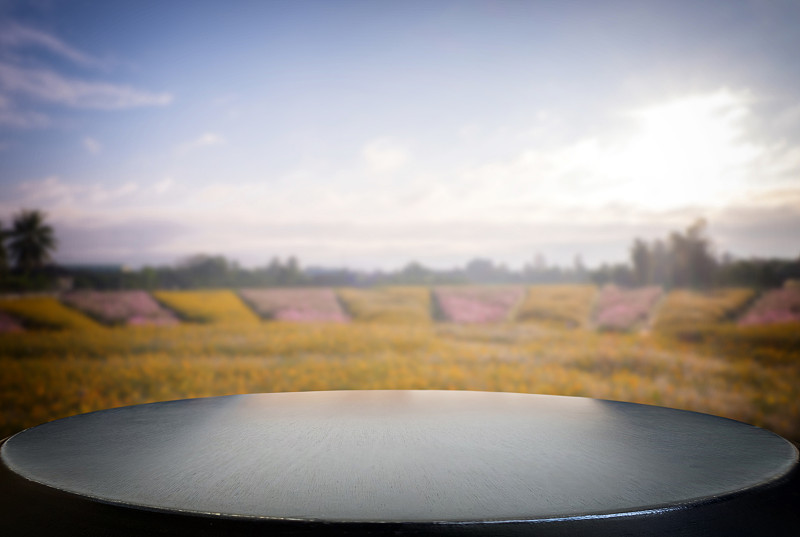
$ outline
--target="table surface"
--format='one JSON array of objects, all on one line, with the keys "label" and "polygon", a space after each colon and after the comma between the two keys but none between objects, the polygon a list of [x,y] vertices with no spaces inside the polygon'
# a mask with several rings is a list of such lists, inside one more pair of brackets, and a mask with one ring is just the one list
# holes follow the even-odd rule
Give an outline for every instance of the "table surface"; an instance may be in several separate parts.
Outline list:
[{"label": "table surface", "polygon": [[683,508],[760,487],[782,478],[798,466],[798,452],[792,444],[767,430],[709,415],[650,406],[582,398],[505,393],[430,391],[339,391],[240,395],[166,402],[107,410],[60,419],[19,433],[2,444],[1,461],[17,475],[52,488],[111,503],[169,511],[265,519],[346,522],[519,521],[609,517]]}]

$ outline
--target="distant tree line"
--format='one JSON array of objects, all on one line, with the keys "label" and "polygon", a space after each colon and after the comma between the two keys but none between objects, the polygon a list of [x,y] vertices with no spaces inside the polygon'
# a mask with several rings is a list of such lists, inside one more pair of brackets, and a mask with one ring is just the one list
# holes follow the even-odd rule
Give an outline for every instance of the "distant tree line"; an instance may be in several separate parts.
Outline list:
[{"label": "distant tree line", "polygon": [[290,257],[285,263],[275,258],[267,266],[251,269],[243,268],[236,262],[219,255],[198,254],[182,259],[173,266],[145,267],[138,270],[132,270],[121,267],[78,267],[70,268],[74,287],[79,288],[104,289],[176,289],[234,287],[283,286],[296,286],[308,284],[308,279],[295,257]]},{"label": "distant tree line", "polygon": [[0,224],[0,289],[6,291],[52,290],[68,287],[83,289],[166,289],[317,286],[428,285],[491,284],[614,283],[625,286],[659,285],[668,288],[689,288],[702,289],[718,286],[779,287],[788,279],[800,279],[800,259],[759,259],[737,260],[727,255],[717,258],[707,234],[705,220],[698,220],[682,232],[673,232],[667,237],[649,242],[636,237],[631,245],[629,263],[605,264],[594,270],[587,269],[578,255],[570,267],[548,265],[541,253],[517,271],[486,258],[475,258],[462,267],[439,271],[413,261],[397,271],[362,271],[345,268],[301,267],[295,256],[282,260],[276,257],[263,267],[245,268],[221,255],[198,254],[183,259],[171,266],[145,267],[132,271],[120,266],[59,267],[49,262],[57,244],[53,228],[45,222],[45,213],[33,210],[22,210],[13,217],[11,229],[7,230]]},{"label": "distant tree line", "polygon": [[779,287],[787,280],[800,278],[800,256],[794,259],[755,259],[737,260],[727,254],[718,259],[713,250],[712,243],[706,234],[707,221],[700,219],[687,228],[685,232],[673,232],[664,239],[657,239],[649,243],[639,238],[634,239],[630,249],[630,262],[613,265],[605,264],[591,273],[591,280],[598,284],[613,283],[626,286],[660,285],[666,288],[686,288],[703,289],[725,286],[738,286],[764,288]]},{"label": "distant tree line", "polygon": [[538,265],[527,265],[520,271],[515,271],[502,264],[496,264],[485,258],[474,259],[464,267],[447,270],[434,270],[414,261],[396,271],[362,271],[344,268],[335,269],[319,267],[302,268],[295,257],[289,257],[284,261],[276,257],[265,266],[248,269],[220,255],[199,254],[185,258],[173,266],[145,267],[138,270],[126,270],[121,267],[74,267],[69,270],[75,288],[94,289],[180,289],[226,287],[359,286],[390,285],[440,285],[478,283],[491,284],[573,283],[588,282],[589,273],[578,259],[574,267],[567,269],[555,266],[547,267],[540,258]]}]

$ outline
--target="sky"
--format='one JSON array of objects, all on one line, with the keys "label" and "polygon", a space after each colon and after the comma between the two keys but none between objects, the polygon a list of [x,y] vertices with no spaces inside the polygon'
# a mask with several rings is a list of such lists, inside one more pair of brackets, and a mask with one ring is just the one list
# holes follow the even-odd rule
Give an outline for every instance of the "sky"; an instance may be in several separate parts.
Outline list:
[{"label": "sky", "polygon": [[716,252],[742,257],[798,257],[800,251],[800,3],[793,0],[645,1],[231,1],[0,1],[0,219],[6,229],[20,209],[44,210],[59,239],[55,260],[64,264],[168,264],[195,253],[223,254],[249,267],[294,254],[304,266],[395,269],[413,260],[435,268],[457,267],[476,257],[488,257],[516,268],[542,254],[549,263],[571,264],[578,254],[588,266],[626,260],[634,237],[653,240],[705,217]]}]

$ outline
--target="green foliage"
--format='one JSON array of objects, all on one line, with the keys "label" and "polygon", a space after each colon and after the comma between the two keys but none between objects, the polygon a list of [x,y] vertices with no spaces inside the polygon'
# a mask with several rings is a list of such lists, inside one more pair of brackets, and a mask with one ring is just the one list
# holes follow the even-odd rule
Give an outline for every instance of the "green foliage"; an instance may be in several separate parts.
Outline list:
[{"label": "green foliage", "polygon": [[45,214],[37,210],[22,210],[14,217],[10,236],[9,249],[17,268],[26,272],[40,268],[50,259],[50,253],[57,247],[57,241],[52,227],[45,223]]}]

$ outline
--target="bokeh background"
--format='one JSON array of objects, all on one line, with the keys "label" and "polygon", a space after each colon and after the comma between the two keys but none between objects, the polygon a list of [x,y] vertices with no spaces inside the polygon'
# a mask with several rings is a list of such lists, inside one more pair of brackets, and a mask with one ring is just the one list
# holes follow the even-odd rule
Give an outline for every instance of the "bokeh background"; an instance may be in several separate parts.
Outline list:
[{"label": "bokeh background", "polygon": [[234,393],[340,389],[458,389],[512,391],[609,398],[696,410],[743,420],[800,441],[800,66],[800,4],[789,0],[549,2],[481,1],[372,2],[276,1],[0,2],[0,435],[74,413],[143,402]]}]

